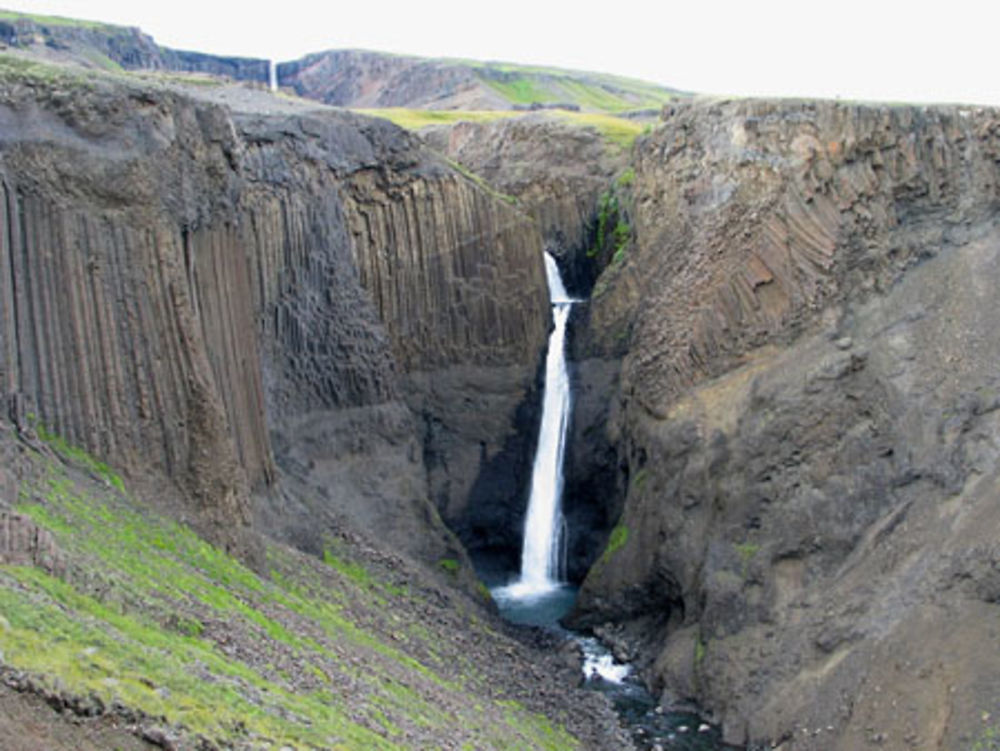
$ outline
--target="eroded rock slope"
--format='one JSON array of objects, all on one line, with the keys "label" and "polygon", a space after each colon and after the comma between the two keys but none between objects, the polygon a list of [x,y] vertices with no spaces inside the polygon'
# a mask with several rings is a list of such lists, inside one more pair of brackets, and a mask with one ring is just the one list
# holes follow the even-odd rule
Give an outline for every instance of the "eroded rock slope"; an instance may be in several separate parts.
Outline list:
[{"label": "eroded rock slope", "polygon": [[623,456],[624,513],[606,551],[585,581],[575,619],[582,624],[610,624],[636,648],[650,681],[668,699],[695,698],[717,716],[731,742],[779,744],[784,749],[964,749],[991,735],[996,690],[996,547],[988,538],[995,527],[1000,429],[995,364],[1000,353],[993,292],[999,270],[1000,115],[983,109],[853,106],[821,102],[714,102],[667,108],[662,125],[636,148],[635,241],[622,263],[606,270],[592,301],[580,370],[618,385],[602,430]]}]

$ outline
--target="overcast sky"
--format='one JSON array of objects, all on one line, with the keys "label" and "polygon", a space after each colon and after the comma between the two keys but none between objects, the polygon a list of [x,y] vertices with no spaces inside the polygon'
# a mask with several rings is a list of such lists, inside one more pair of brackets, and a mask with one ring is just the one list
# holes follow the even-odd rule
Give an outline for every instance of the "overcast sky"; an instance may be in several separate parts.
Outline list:
[{"label": "overcast sky", "polygon": [[163,45],[220,54],[264,57],[285,61],[322,49],[352,47],[422,55],[512,61],[618,73],[692,91],[717,94],[840,97],[844,99],[1000,104],[1000,6],[997,0],[954,0],[944,3],[844,0],[832,2],[769,0],[732,2],[648,0],[604,0],[600,3],[535,0],[409,0],[404,2],[373,0],[282,0],[272,3],[271,15],[247,12],[252,3],[179,0],[0,0],[0,7],[139,26]]}]

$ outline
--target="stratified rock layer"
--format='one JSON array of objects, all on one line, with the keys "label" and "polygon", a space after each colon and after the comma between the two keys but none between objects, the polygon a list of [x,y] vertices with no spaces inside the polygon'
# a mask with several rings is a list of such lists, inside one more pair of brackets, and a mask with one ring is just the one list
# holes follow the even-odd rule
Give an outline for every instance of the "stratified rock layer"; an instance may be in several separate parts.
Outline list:
[{"label": "stratified rock layer", "polygon": [[731,742],[778,743],[786,749],[963,748],[989,735],[997,663],[994,631],[996,550],[983,536],[999,522],[995,505],[1000,437],[996,397],[1000,323],[992,297],[1000,269],[1000,115],[982,109],[842,106],[834,103],[751,102],[707,103],[667,109],[664,123],[637,147],[635,207],[637,246],[599,282],[585,338],[583,370],[614,367],[614,353],[627,341],[618,391],[603,428],[627,460],[620,479],[627,488],[621,527],[584,584],[576,617],[581,624],[617,621],[640,647],[649,680],[669,698],[696,698],[717,716]]}]

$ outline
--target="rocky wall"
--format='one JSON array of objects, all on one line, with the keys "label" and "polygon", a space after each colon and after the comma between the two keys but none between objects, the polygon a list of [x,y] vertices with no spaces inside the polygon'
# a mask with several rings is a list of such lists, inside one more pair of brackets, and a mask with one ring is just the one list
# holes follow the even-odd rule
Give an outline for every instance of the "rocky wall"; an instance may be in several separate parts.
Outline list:
[{"label": "rocky wall", "polygon": [[620,450],[624,511],[608,547],[584,582],[575,622],[601,626],[634,649],[650,683],[668,702],[695,698],[723,723],[727,740],[792,749],[969,748],[993,732],[983,720],[996,661],[959,645],[957,633],[979,645],[990,641],[984,619],[995,554],[980,536],[993,522],[999,438],[992,364],[999,350],[990,292],[998,269],[998,117],[995,111],[971,108],[862,107],[828,102],[714,102],[667,109],[663,125],[638,146],[636,172],[637,246],[598,285],[584,344],[596,364],[626,343],[619,386],[603,430]]},{"label": "rocky wall", "polygon": [[[47,78],[27,69],[0,89],[2,220],[0,266],[0,381],[31,421],[123,469],[131,478],[168,477],[182,498],[178,511],[213,540],[251,555],[256,548],[253,525],[319,552],[326,532],[348,523],[426,560],[465,557],[430,501],[424,422],[469,415],[476,461],[451,460],[464,443],[440,451],[461,470],[449,470],[452,504],[462,505],[490,450],[498,454],[513,430],[513,414],[533,383],[547,312],[538,236],[526,219],[441,163],[403,131],[385,122],[338,113],[285,116],[231,112],[165,91],[95,78]],[[481,394],[484,380],[496,385],[494,397]],[[472,373],[455,379],[455,367]]]},{"label": "rocky wall", "polygon": [[460,122],[453,125],[428,127],[421,130],[421,135],[432,147],[482,178],[499,191],[516,199],[523,210],[532,216],[542,235],[546,250],[560,259],[565,282],[570,290],[582,295],[588,293],[599,270],[597,260],[587,253],[593,244],[600,196],[628,166],[629,150],[603,136],[596,128],[579,126],[545,115],[527,115],[514,119],[502,119],[486,122]]}]

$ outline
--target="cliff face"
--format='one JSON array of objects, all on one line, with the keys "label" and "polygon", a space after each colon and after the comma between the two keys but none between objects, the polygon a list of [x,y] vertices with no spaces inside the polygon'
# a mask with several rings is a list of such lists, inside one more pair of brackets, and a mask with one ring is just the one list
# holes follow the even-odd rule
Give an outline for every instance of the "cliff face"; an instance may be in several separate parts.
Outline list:
[{"label": "cliff face", "polygon": [[[629,148],[607,138],[595,127],[584,127],[533,113],[518,118],[481,122],[461,122],[448,126],[434,126],[422,129],[419,134],[434,148],[478,175],[499,191],[514,198],[537,222],[547,250],[563,261],[564,272],[572,277],[587,264],[586,252],[592,243],[600,195],[629,164]],[[584,279],[571,278],[577,287],[584,286]]]},{"label": "cliff face", "polygon": [[[512,429],[513,409],[531,385],[547,322],[539,240],[527,220],[433,159],[406,133],[387,123],[336,113],[283,117],[237,114],[164,91],[90,79],[35,77],[29,72],[5,81],[0,93],[3,232],[0,251],[0,379],[24,431],[36,422],[133,475],[171,480],[164,493],[206,536],[252,558],[256,549],[253,521],[314,551],[344,519],[425,560],[464,556],[431,504],[424,456],[439,449],[424,437],[428,420],[448,426],[447,410],[480,389],[479,370],[504,372],[497,398],[476,397],[488,420],[476,430],[475,457],[450,473],[456,498],[473,484],[482,462]],[[446,407],[426,405],[430,392]]]},{"label": "cliff face", "polygon": [[15,48],[28,50],[62,61],[70,61],[86,67],[120,67],[126,70],[161,70],[204,73],[245,81],[252,81],[267,85],[269,81],[269,61],[261,59],[217,56],[196,52],[174,50],[157,45],[153,39],[136,28],[65,19],[57,19],[25,15],[0,21],[0,43]]},{"label": "cliff face", "polygon": [[[519,206],[534,219],[546,251],[559,258],[564,281],[572,293],[585,297],[604,255],[596,251],[602,195],[607,195],[628,167],[629,149],[596,129],[533,113],[518,118],[476,123],[468,122],[422,128],[419,135],[432,147],[477,175],[503,194],[515,198]],[[569,529],[568,573],[572,580],[581,581],[619,510],[609,506],[608,499],[615,494],[608,483],[618,464],[612,450],[575,439],[570,444],[564,505]],[[509,491],[489,498],[489,505],[481,504],[478,490],[471,511],[479,538],[490,548],[506,550],[506,565],[516,569],[520,562],[522,497]],[[573,435],[578,435],[603,419],[610,383],[583,383],[574,370],[574,396]],[[534,427],[525,413],[513,451],[528,458],[533,451]],[[574,332],[582,315],[582,304],[574,315]],[[499,473],[489,484],[503,481],[503,474]],[[508,472],[507,488],[515,486]]]},{"label": "cliff face", "polygon": [[[224,400],[212,370],[207,339],[222,315],[232,313],[199,299],[194,253],[198,243],[191,228],[210,223],[212,214],[230,212],[235,190],[231,165],[238,145],[222,111],[200,109],[175,97],[100,89],[69,98],[21,79],[3,89],[2,218],[2,355],[0,367],[5,392],[25,404],[17,411],[22,422],[37,421],[70,441],[136,470],[148,466],[174,477],[195,506],[200,526],[214,539],[246,552],[250,522],[246,474],[240,470],[234,443],[227,439]],[[245,420],[262,417],[259,387],[250,374],[232,390],[252,408]],[[246,463],[257,475],[266,463],[259,453]],[[253,317],[242,319],[253,355]]]},{"label": "cliff face", "polygon": [[623,455],[624,514],[608,549],[586,580],[576,616],[580,623],[617,622],[641,652],[649,679],[669,697],[695,697],[718,716],[732,742],[780,742],[788,749],[960,748],[993,731],[982,724],[998,663],[972,644],[991,643],[995,555],[983,532],[996,524],[997,419],[995,359],[999,352],[991,287],[999,269],[1000,118],[991,110],[838,106],[832,103],[733,102],[667,109],[664,124],[638,146],[636,166],[636,242],[620,265],[605,272],[592,301],[580,368],[603,379],[626,342],[617,393],[602,429]]}]

